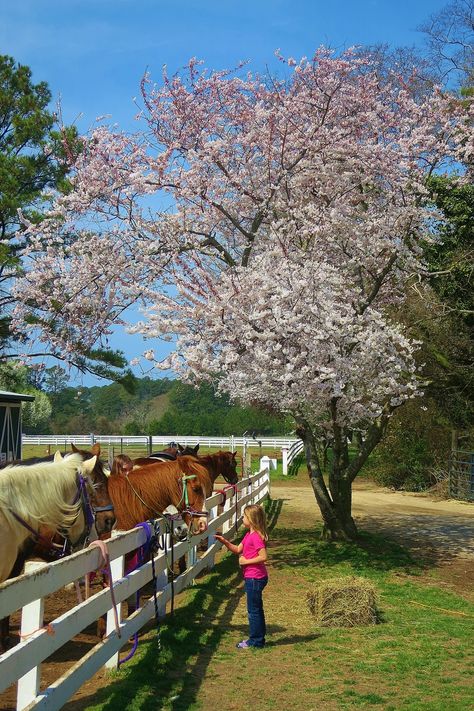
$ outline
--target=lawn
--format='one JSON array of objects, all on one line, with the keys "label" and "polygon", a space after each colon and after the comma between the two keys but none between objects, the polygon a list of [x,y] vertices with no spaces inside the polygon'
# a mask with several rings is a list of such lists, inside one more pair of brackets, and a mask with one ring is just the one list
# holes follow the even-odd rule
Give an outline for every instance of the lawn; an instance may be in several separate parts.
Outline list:
[{"label": "lawn", "polygon": [[[160,626],[160,648],[156,631],[150,628],[144,635],[135,658],[118,673],[101,681],[104,686],[88,699],[71,703],[70,709],[142,711],[165,709],[172,711],[236,710],[250,705],[253,711],[287,707],[298,711],[378,708],[388,711],[462,711],[474,708],[473,669],[474,605],[461,596],[438,586],[427,570],[428,563],[413,560],[408,551],[391,540],[363,532],[358,543],[330,543],[319,539],[319,526],[310,525],[289,506],[285,488],[275,489],[280,496],[267,504],[271,529],[270,582],[264,596],[269,634],[265,650],[235,650],[235,642],[246,634],[246,615],[242,587],[234,556],[222,554],[216,567],[180,597],[178,609]],[[379,625],[356,628],[318,628],[306,609],[305,594],[315,580],[348,575],[362,576],[373,582],[378,592]]]}]

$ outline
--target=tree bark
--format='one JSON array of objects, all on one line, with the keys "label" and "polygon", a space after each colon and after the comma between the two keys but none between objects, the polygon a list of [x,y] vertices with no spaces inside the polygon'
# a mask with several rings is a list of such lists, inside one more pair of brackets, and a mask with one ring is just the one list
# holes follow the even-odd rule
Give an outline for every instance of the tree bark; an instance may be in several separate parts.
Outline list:
[{"label": "tree bark", "polygon": [[303,440],[309,479],[324,522],[323,536],[331,539],[354,540],[359,532],[352,516],[352,483],[385,431],[387,423],[394,407],[387,406],[381,416],[369,428],[364,438],[359,436],[356,441],[357,450],[351,461],[349,457],[348,432],[337,424],[337,400],[334,400],[331,407],[332,427],[332,446],[333,456],[327,486],[323,476],[324,464],[321,466],[317,440],[311,426],[305,422],[298,422],[297,435]]},{"label": "tree bark", "polygon": [[345,476],[334,476],[334,471],[329,490],[325,483],[318,455],[317,445],[312,431],[308,426],[298,427],[298,434],[304,442],[307,467],[310,481],[316,500],[321,512],[324,524],[323,531],[323,536],[330,539],[353,540],[357,535],[357,529],[351,514],[352,497],[351,492],[351,481]]}]

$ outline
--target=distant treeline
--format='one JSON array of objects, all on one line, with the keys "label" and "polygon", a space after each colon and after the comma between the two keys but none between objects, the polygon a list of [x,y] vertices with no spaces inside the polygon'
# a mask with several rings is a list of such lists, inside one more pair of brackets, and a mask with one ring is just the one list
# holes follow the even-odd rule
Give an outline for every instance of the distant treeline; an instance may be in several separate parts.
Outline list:
[{"label": "distant treeline", "polygon": [[[198,389],[175,380],[165,378],[156,380],[146,377],[137,380],[135,392],[131,395],[118,383],[97,387],[65,387],[54,393],[48,393],[52,406],[52,415],[48,427],[41,426],[42,432],[76,434],[88,432],[105,434],[202,435],[222,435],[241,434],[246,430],[252,430],[260,434],[285,434],[293,429],[292,423],[279,416],[250,407],[241,407],[230,403],[228,398],[215,395],[211,386],[203,385]],[[29,431],[33,432],[36,428],[29,427]]]}]

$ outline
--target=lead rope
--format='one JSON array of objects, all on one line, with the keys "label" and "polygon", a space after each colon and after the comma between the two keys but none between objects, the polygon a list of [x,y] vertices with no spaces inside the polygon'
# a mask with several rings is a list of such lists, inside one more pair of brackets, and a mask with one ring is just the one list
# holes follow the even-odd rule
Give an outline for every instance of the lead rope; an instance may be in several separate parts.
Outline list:
[{"label": "lead rope", "polygon": [[[151,527],[148,522],[143,522],[136,525],[135,527],[141,527],[145,531],[146,537],[145,543],[137,549],[136,565],[132,568],[126,571],[127,576],[143,564],[146,557],[151,552],[151,542],[152,538]],[[118,667],[130,660],[134,655],[138,647],[138,632],[135,632],[133,636],[133,642],[131,650],[128,653],[123,659],[118,658]],[[136,610],[138,610],[140,603],[140,589],[136,591],[135,600]],[[153,558],[153,551],[152,554],[152,569],[154,569]],[[156,589],[156,580],[154,576],[154,584]]]},{"label": "lead rope", "polygon": [[119,638],[121,638],[121,632],[118,617],[117,605],[114,592],[111,568],[110,563],[110,559],[106,542],[101,540],[95,540],[89,544],[89,547],[98,547],[102,555],[102,559],[97,569],[99,570],[104,567],[109,577],[109,588],[114,616],[115,630]]}]

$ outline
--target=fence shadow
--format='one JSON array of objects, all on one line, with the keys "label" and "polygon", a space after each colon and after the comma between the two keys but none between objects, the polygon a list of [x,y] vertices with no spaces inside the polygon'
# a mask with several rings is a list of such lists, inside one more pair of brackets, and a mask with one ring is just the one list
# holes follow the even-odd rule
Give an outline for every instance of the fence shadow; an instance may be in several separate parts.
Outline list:
[{"label": "fence shadow", "polygon": [[106,686],[90,696],[68,702],[68,711],[81,711],[89,706],[102,703],[104,711],[114,711],[125,708],[139,697],[141,711],[158,711],[162,709],[184,709],[194,702],[207,669],[231,623],[235,611],[244,593],[239,572],[235,570],[236,560],[226,556],[197,587],[188,589],[187,594],[194,594],[191,601],[175,610],[173,615],[167,615],[160,627],[160,646],[150,624],[143,628],[142,633],[150,632],[140,643],[137,659],[125,666],[118,673],[111,675]]},{"label": "fence shadow", "polygon": [[282,510],[285,499],[274,499],[268,498],[265,506],[266,510],[267,528],[269,532],[273,530],[277,523],[279,517]]}]

